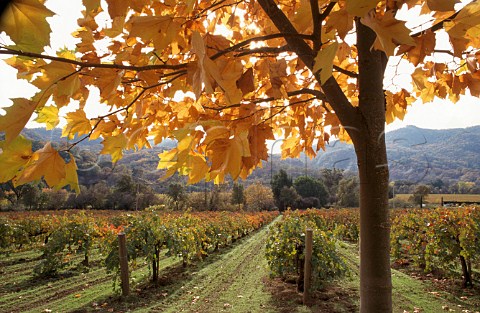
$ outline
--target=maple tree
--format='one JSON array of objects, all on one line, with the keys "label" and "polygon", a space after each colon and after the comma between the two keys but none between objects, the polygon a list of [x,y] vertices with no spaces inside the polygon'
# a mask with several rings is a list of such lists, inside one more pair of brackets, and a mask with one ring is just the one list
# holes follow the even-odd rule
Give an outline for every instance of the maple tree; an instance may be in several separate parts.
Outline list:
[{"label": "maple tree", "polygon": [[[179,172],[187,176],[191,184],[203,179],[221,182],[227,174],[234,179],[246,176],[268,158],[267,140],[282,136],[282,157],[297,157],[303,151],[312,158],[332,136],[353,142],[358,160],[360,182],[361,232],[361,312],[391,312],[391,285],[389,261],[389,225],[387,204],[388,170],[384,136],[385,123],[404,116],[408,106],[417,99],[427,103],[437,97],[457,101],[462,94],[480,95],[478,62],[480,3],[451,0],[337,0],[295,0],[291,1],[257,0],[156,1],[146,0],[83,0],[84,9],[74,36],[78,41],[74,50],[63,49],[54,55],[45,52],[51,29],[45,18],[54,15],[41,0],[16,0],[9,5],[3,15],[0,27],[14,43],[0,45],[0,54],[11,55],[6,62],[18,70],[17,78],[26,80],[39,90],[31,99],[16,98],[0,119],[0,130],[6,134],[1,144],[0,171],[2,180],[12,180],[15,185],[43,178],[50,186],[78,188],[72,149],[81,140],[103,138],[103,153],[111,155],[114,163],[121,158],[125,149],[150,148],[149,137],[156,144],[169,137],[178,140],[177,148],[160,154],[159,169],[166,169],[167,176]],[[29,143],[18,135],[35,112],[37,121],[53,129],[61,119],[67,121],[62,131],[68,142],[65,147],[54,147],[49,143],[39,151],[32,151]],[[92,87],[100,91],[100,102],[109,106],[109,113],[88,119],[83,109]],[[72,101],[77,101],[80,109],[59,117],[60,110]],[[403,65],[409,65],[408,75],[400,75]],[[386,67],[391,67],[392,77],[386,77]],[[99,24],[100,17],[109,19]],[[419,22],[407,24],[406,19]]]}]

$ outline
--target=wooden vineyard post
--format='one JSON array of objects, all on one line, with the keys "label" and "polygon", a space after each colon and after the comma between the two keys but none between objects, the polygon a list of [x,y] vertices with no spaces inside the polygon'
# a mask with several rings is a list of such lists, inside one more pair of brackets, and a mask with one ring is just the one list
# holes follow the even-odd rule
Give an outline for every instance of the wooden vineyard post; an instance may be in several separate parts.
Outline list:
[{"label": "wooden vineyard post", "polygon": [[126,237],[125,233],[120,233],[118,234],[119,246],[119,261],[120,265],[121,277],[122,297],[123,295],[125,297],[129,295],[129,282],[128,261],[126,243]]},{"label": "wooden vineyard post", "polygon": [[305,253],[304,276],[304,282],[303,305],[309,305],[311,301],[311,287],[312,269],[311,265],[313,245],[313,230],[309,228],[306,230],[305,247]]}]

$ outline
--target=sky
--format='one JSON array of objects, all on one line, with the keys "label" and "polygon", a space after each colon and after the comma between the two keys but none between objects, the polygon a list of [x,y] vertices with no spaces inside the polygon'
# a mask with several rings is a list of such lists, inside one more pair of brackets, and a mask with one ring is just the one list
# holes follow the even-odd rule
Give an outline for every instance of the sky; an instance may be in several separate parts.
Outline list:
[{"label": "sky", "polygon": [[[403,121],[397,120],[386,126],[388,131],[404,127],[408,125],[413,125],[421,128],[438,129],[463,128],[478,125],[480,125],[480,99],[474,97],[466,96],[455,104],[442,100],[436,100],[431,103],[423,104],[419,102],[410,106]],[[48,19],[52,27],[53,31],[51,38],[51,48],[47,52],[53,54],[55,50],[65,47],[71,48],[75,48],[75,40],[70,34],[77,29],[76,20],[81,16],[80,12],[83,8],[81,4],[81,0],[69,0],[68,2],[60,0],[47,0],[46,4],[48,8],[58,14]],[[7,107],[11,105],[11,98],[32,96],[35,92],[35,88],[31,86],[27,83],[16,79],[16,72],[17,71],[0,61],[0,107]],[[98,106],[93,95],[87,103],[86,109],[88,117],[93,117],[99,114],[105,114],[105,109],[98,113]],[[59,114],[63,115],[70,111],[75,109],[75,105],[68,108],[62,109]],[[44,126],[30,121],[27,127],[39,127]],[[0,35],[0,43],[9,43],[4,35]]]}]

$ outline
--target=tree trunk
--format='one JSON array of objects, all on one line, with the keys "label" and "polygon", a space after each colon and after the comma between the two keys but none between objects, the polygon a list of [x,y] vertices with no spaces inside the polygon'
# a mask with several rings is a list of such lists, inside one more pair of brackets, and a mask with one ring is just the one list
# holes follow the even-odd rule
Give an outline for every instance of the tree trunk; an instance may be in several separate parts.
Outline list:
[{"label": "tree trunk", "polygon": [[385,97],[383,89],[383,81],[386,62],[386,57],[383,52],[371,49],[376,36],[372,30],[357,21],[357,44],[359,59],[359,104],[358,111],[360,121],[359,129],[349,129],[354,144],[357,157],[360,183],[360,234],[361,238],[360,249],[360,298],[360,313],[392,312],[392,291],[390,261],[390,226],[388,206],[388,188],[389,174],[384,132],[385,126]]}]

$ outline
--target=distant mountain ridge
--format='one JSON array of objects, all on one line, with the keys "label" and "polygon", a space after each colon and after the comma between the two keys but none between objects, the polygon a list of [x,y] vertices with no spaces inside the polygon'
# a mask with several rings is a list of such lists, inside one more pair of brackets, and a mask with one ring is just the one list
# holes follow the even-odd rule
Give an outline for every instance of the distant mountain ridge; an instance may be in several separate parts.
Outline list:
[{"label": "distant mountain ridge", "polygon": [[[416,183],[432,181],[439,178],[450,183],[460,180],[474,182],[480,187],[480,126],[458,129],[435,130],[419,128],[414,126],[409,126],[386,133],[386,141],[391,180],[407,180]],[[356,172],[356,157],[352,145],[337,141],[328,144],[325,151],[320,151],[315,159],[311,160],[305,158],[281,160],[278,154],[273,156],[273,163],[265,163],[264,168],[254,171],[252,178],[269,181],[269,177],[281,168],[287,169],[293,177],[301,175],[306,171],[314,171],[323,168],[337,168]],[[27,137],[36,141],[66,142],[66,138],[61,138],[61,129],[56,129],[49,131],[42,129],[27,129],[22,133]],[[152,167],[152,160],[162,149],[169,149],[175,146],[175,141],[168,140],[149,151],[145,150],[125,154],[125,160],[120,162],[129,166],[133,166],[131,161],[134,155],[139,154],[147,156],[150,161],[148,167]],[[91,141],[85,140],[78,145],[80,149],[86,149],[97,154],[102,149],[101,139]],[[141,162],[142,158],[135,156],[136,161],[135,166],[142,166]]]},{"label": "distant mountain ridge", "polygon": [[[403,128],[386,133],[386,141],[391,180],[407,180],[415,182],[428,182],[439,178],[449,181],[455,180],[472,181],[480,185],[480,126],[476,126],[462,129],[452,129],[440,130],[424,129],[413,126]],[[322,151],[312,162],[314,167],[334,167],[356,171],[356,158],[352,145],[337,141],[327,146],[326,151]]]}]

